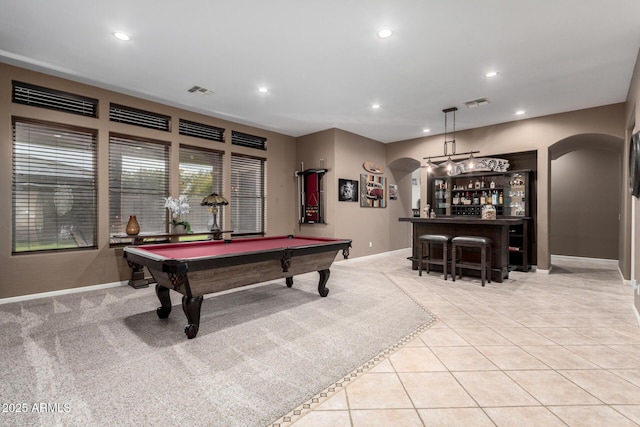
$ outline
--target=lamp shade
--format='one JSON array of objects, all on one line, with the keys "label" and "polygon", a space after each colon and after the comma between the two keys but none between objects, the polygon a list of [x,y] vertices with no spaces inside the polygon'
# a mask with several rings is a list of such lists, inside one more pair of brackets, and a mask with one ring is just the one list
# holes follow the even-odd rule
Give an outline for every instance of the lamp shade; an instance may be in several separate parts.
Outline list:
[{"label": "lamp shade", "polygon": [[217,206],[228,205],[229,203],[223,196],[219,195],[217,193],[213,193],[202,199],[201,206]]},{"label": "lamp shade", "polygon": [[455,162],[453,162],[450,156],[449,156],[447,161],[440,166],[444,166],[447,170],[452,170],[455,166],[456,165]]},{"label": "lamp shade", "polygon": [[439,167],[439,165],[433,163],[430,158],[429,158],[425,166],[429,172],[431,172],[433,168],[434,169]]}]

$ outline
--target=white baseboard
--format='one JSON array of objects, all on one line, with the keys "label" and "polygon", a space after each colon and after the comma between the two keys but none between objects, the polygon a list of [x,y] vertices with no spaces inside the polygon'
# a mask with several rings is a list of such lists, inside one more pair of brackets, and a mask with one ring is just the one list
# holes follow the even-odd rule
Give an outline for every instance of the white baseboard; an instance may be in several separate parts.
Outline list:
[{"label": "white baseboard", "polygon": [[550,274],[551,270],[552,270],[552,266],[550,265],[549,269],[541,269],[538,267],[536,267],[535,272],[535,273],[544,274]]},{"label": "white baseboard", "polygon": [[0,305],[9,303],[18,302],[48,297],[51,297],[63,295],[102,289],[111,288],[121,286],[126,286],[128,282],[126,281],[120,281],[122,282],[117,282],[73,288],[27,295],[12,297],[0,299]]},{"label": "white baseboard", "polygon": [[601,263],[606,264],[612,266],[618,266],[619,262],[615,259],[605,259],[599,258],[583,257],[563,255],[552,255],[550,256],[552,263],[554,259],[563,260],[561,259],[570,260],[580,260],[584,261]]}]

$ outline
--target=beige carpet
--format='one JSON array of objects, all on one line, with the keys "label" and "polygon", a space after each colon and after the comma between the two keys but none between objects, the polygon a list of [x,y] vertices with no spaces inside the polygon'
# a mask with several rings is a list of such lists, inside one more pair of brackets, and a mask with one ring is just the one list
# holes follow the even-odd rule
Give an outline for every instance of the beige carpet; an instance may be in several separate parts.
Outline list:
[{"label": "beige carpet", "polygon": [[186,322],[177,293],[173,293],[174,308],[169,319],[160,320],[155,313],[158,302],[152,288],[140,290],[121,287],[0,305],[0,402],[17,404],[1,415],[4,425],[164,425],[263,426],[272,423],[328,386],[417,330],[423,330],[434,321],[433,316],[416,303],[380,272],[345,263],[334,264],[328,284],[330,295],[322,299],[317,293],[317,273],[297,276],[292,289],[279,282],[204,299],[199,335],[188,341],[183,331]]}]

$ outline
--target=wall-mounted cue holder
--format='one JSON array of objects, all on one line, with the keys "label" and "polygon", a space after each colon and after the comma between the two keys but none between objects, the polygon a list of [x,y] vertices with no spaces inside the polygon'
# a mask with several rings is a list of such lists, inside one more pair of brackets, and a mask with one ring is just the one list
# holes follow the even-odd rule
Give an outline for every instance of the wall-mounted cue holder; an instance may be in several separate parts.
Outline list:
[{"label": "wall-mounted cue holder", "polygon": [[[298,182],[299,203],[298,216],[300,224],[324,224],[324,201],[323,203],[324,192],[322,184],[322,179],[324,175],[328,170],[324,168],[316,169],[310,169],[304,170],[304,166],[301,162],[301,170],[295,172]],[[325,163],[322,160],[321,164]]]}]

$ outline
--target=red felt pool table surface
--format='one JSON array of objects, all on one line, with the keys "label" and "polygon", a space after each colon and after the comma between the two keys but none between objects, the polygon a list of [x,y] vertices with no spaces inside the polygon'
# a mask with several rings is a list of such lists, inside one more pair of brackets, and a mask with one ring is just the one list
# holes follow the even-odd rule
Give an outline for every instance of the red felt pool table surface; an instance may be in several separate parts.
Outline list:
[{"label": "red felt pool table surface", "polygon": [[136,250],[147,252],[149,257],[159,260],[165,259],[184,260],[192,260],[226,255],[241,254],[290,248],[295,248],[326,244],[341,241],[340,239],[319,238],[309,237],[297,237],[279,236],[272,237],[236,239],[229,241],[205,241],[189,243],[183,243],[150,245],[137,247]]}]

